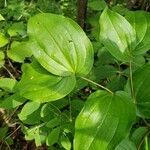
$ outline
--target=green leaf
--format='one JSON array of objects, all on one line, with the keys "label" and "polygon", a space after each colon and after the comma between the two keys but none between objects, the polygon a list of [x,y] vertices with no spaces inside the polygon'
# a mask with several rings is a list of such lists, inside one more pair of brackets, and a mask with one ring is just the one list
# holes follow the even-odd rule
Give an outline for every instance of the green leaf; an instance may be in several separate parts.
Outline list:
[{"label": "green leaf", "polygon": [[92,10],[99,11],[103,10],[106,6],[106,2],[103,0],[90,0],[88,3],[88,8],[89,6]]},{"label": "green leaf", "polygon": [[34,56],[43,67],[48,71],[53,74],[61,76],[68,76],[76,74],[77,75],[84,75],[88,74],[92,67],[93,63],[93,49],[92,45],[90,41],[79,25],[72,20],[68,18],[66,18],[60,15],[50,14],[46,13],[42,13],[35,16],[30,19],[28,23],[28,31],[29,39],[33,42],[30,47],[32,51]]},{"label": "green leaf", "polygon": [[66,135],[63,134],[61,137],[60,141],[62,146],[63,146],[63,148],[67,149],[65,150],[70,150],[71,148],[71,143],[69,139]]},{"label": "green leaf", "polygon": [[0,128],[0,140],[4,140],[2,139],[5,138],[7,135],[8,129],[7,125],[6,127]]},{"label": "green leaf", "polygon": [[0,108],[9,109],[11,109],[21,105],[27,100],[21,97],[21,96],[16,93],[17,94],[14,94],[6,98],[2,101],[0,103]]},{"label": "green leaf", "polygon": [[5,57],[4,52],[0,51],[0,68],[4,65],[5,61],[4,59]]},{"label": "green leaf", "polygon": [[21,42],[13,42],[11,45],[11,49],[8,51],[7,52],[8,57],[13,60],[17,62],[23,63],[25,58],[27,57],[31,57],[32,55],[32,53],[30,49],[30,43],[23,42],[19,43]]},{"label": "green leaf", "polygon": [[25,27],[23,23],[24,22],[17,22],[19,23],[15,23],[8,29],[8,33],[11,37],[12,36],[22,35],[22,36],[26,34]]},{"label": "green leaf", "polygon": [[5,20],[3,16],[0,14],[0,21],[1,21]]},{"label": "green leaf", "polygon": [[110,65],[98,65],[100,66],[93,67],[92,72],[93,70],[92,74],[93,73],[92,77],[93,75],[93,80],[98,81],[100,81],[102,79],[106,79],[116,75],[117,71],[117,70],[114,66]]},{"label": "green leaf", "polygon": [[34,138],[35,142],[35,143],[37,147],[42,145],[43,143],[44,141],[45,143],[45,138],[46,134],[45,136],[44,134],[41,130],[41,128],[42,124],[37,126],[27,129],[29,128],[25,128],[25,139],[28,140],[33,140]]},{"label": "green leaf", "polygon": [[136,147],[140,147],[139,146],[141,142],[145,136],[149,131],[150,130],[146,127],[140,127],[136,129],[133,133],[131,137],[131,140],[135,143]]},{"label": "green leaf", "polygon": [[27,102],[24,106],[21,111],[18,115],[20,120],[28,124],[34,124],[38,122],[39,122],[39,118],[40,114],[38,110],[39,110],[40,104],[41,103],[33,102]]},{"label": "green leaf", "polygon": [[137,149],[134,143],[128,139],[124,139],[115,149],[116,150],[137,150]]},{"label": "green leaf", "polygon": [[52,119],[46,123],[46,125],[48,128],[52,128],[56,127],[61,124],[61,122],[59,118],[54,118]]},{"label": "green leaf", "polygon": [[134,29],[126,19],[122,16],[106,8],[100,17],[100,40],[104,45],[107,50],[117,59],[123,61],[127,61],[131,60],[133,56],[132,52],[134,49],[136,45],[136,34]]},{"label": "green leaf", "polygon": [[46,143],[49,147],[50,146],[58,142],[60,131],[60,127],[56,127],[58,128],[54,128],[49,134],[47,138]]},{"label": "green leaf", "polygon": [[53,75],[48,72],[36,62],[31,63],[33,64],[25,64],[23,67],[23,75],[21,80],[17,86],[16,87],[16,92],[17,90],[20,94],[22,96],[28,99],[39,102],[43,103],[44,102],[52,101],[60,99],[64,97],[72,91],[75,86],[76,80],[74,76],[62,77],[57,76]]},{"label": "green leaf", "polygon": [[0,32],[0,47],[2,47],[6,45],[7,43],[8,45],[8,40],[3,33]]},{"label": "green leaf", "polygon": [[113,95],[107,92],[103,91],[98,91],[90,95],[84,107],[80,113],[76,120],[75,127],[74,149],[75,150],[99,150],[100,147],[101,149],[102,150],[114,150],[115,147],[128,135],[133,122],[135,119],[135,107],[131,100],[131,98],[124,92],[118,92]]},{"label": "green leaf", "polygon": [[0,88],[1,88],[7,91],[12,92],[15,85],[16,85],[17,81],[15,79],[7,78],[0,78]]},{"label": "green leaf", "polygon": [[137,45],[134,51],[133,52],[134,54],[139,55],[144,53],[150,49],[150,40],[149,36],[150,32],[150,14],[146,12],[142,11],[129,11],[126,13],[126,17],[127,19],[131,24],[135,30],[136,31],[137,41]]},{"label": "green leaf", "polygon": [[150,118],[150,85],[149,87],[150,83],[150,78],[149,80],[150,74],[150,64],[146,64],[142,66],[137,70],[135,72],[133,75],[133,79],[134,93],[136,101],[136,102],[137,107],[138,115],[143,117],[146,118]]}]

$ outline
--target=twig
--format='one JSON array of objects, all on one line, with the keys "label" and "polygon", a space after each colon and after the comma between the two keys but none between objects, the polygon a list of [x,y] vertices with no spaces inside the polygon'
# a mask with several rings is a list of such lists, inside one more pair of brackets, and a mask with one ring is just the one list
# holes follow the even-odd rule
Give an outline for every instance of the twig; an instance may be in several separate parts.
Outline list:
[{"label": "twig", "polygon": [[11,136],[22,127],[21,126],[20,124],[13,132],[8,135],[5,139],[7,139]]},{"label": "twig", "polygon": [[7,71],[11,78],[15,79],[15,78],[11,72],[4,66],[1,67],[3,68]]},{"label": "twig", "polygon": [[87,81],[105,90],[112,94],[114,94],[112,91],[105,87],[91,80],[84,77],[81,77],[82,79]]}]

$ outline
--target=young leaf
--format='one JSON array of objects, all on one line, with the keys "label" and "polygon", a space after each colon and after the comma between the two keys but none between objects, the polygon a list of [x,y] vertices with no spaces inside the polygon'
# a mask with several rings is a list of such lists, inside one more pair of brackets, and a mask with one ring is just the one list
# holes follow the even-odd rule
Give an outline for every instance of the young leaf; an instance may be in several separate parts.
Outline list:
[{"label": "young leaf", "polygon": [[34,56],[41,65],[48,71],[53,74],[61,76],[65,76],[77,74],[78,75],[85,75],[89,73],[93,64],[93,48],[90,41],[87,37],[86,35],[80,27],[72,20],[59,15],[44,13],[35,16],[30,19],[28,23],[28,33],[30,41],[34,41],[33,42],[30,47],[32,51]]},{"label": "young leaf", "polygon": [[58,142],[58,140],[60,132],[60,128],[58,127],[56,128],[54,128],[49,134],[46,141],[47,145],[50,146]]},{"label": "young leaf", "polygon": [[16,22],[18,23],[14,23],[8,30],[8,34],[11,36],[15,36],[19,35],[24,36],[26,33],[25,28],[25,24],[24,26],[23,22]]},{"label": "young leaf", "polygon": [[104,45],[109,52],[117,59],[121,60],[122,61],[127,61],[131,60],[133,56],[132,52],[134,49],[136,45],[136,36],[135,31],[134,29],[126,19],[122,16],[106,8],[100,17],[100,40]]},{"label": "young leaf", "polygon": [[146,118],[150,118],[150,85],[149,87],[150,83],[150,78],[149,80],[150,74],[150,64],[146,64],[142,66],[142,67],[135,71],[135,73],[133,75],[133,79],[134,93],[136,101],[137,108],[138,112],[138,116],[139,115]]},{"label": "young leaf", "polygon": [[4,34],[0,32],[0,47],[2,47],[6,45],[7,43],[8,45],[8,40],[4,35]]},{"label": "young leaf", "polygon": [[71,148],[71,143],[69,139],[66,135],[62,135],[61,138],[61,144],[63,147],[64,148],[67,150],[70,150]]},{"label": "young leaf", "polygon": [[142,54],[149,50],[150,48],[150,40],[149,36],[150,32],[150,14],[146,12],[142,11],[128,11],[125,16],[127,19],[131,24],[135,30],[136,31],[137,41],[137,45],[133,53],[137,55]]},{"label": "young leaf", "polygon": [[40,105],[40,103],[34,102],[29,102],[25,104],[20,113],[18,116],[19,116],[19,119],[23,121],[27,119],[28,116],[32,114],[39,109]]},{"label": "young leaf", "polygon": [[41,125],[42,127],[41,123],[40,125],[30,128],[26,128],[24,129],[25,131],[25,139],[28,140],[33,140],[34,138],[35,142],[35,143],[37,147],[42,145],[45,141],[45,138],[46,134],[45,136],[41,129]]},{"label": "young leaf", "polygon": [[107,92],[103,91],[98,91],[94,93],[88,98],[88,99],[84,107],[79,115],[76,120],[75,127],[74,149],[75,150],[99,150],[100,147],[103,150],[114,150],[115,147],[128,135],[133,122],[135,119],[135,107],[130,98],[125,92],[118,92],[113,95]]},{"label": "young leaf", "polygon": [[45,102],[52,101],[60,99],[64,97],[72,91],[75,85],[76,81],[75,77],[74,76],[62,77],[56,76],[51,74],[42,67],[41,66],[38,62],[34,62],[31,64],[25,64],[23,67],[23,75],[21,80],[15,88],[16,88],[16,92],[19,92],[21,96],[22,96],[28,99],[42,103]]},{"label": "young leaf", "polygon": [[11,49],[8,51],[7,52],[8,57],[13,60],[17,62],[23,63],[25,58],[27,57],[31,57],[32,55],[32,53],[29,46],[31,43],[27,42],[29,43],[23,42],[19,43],[21,42],[13,42],[11,45]]}]

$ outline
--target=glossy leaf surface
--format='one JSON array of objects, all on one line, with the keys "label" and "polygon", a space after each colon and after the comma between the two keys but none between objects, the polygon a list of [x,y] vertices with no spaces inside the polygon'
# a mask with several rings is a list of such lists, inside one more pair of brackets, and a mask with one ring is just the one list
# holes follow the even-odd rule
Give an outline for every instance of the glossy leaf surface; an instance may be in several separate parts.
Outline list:
[{"label": "glossy leaf surface", "polygon": [[61,76],[67,76],[76,74],[79,75],[86,75],[91,69],[93,62],[93,49],[90,41],[85,34],[81,28],[72,20],[59,15],[44,13],[35,16],[30,19],[28,23],[28,31],[29,39],[33,42],[30,47],[32,51],[34,56],[41,65],[48,71],[53,74]]},{"label": "glossy leaf surface", "polygon": [[149,39],[150,31],[150,13],[149,13],[142,11],[129,11],[126,13],[126,17],[127,19],[133,27],[135,29],[137,38],[137,45],[134,51],[134,55],[135,54],[137,55],[142,54],[144,53],[150,49],[150,37]]},{"label": "glossy leaf surface", "polygon": [[41,66],[38,62],[34,62],[31,64],[25,64],[23,67],[23,75],[21,80],[17,86],[16,87],[16,91],[19,91],[20,95],[28,99],[35,101],[41,102],[53,101],[61,98],[65,96],[71,92],[75,86],[76,80],[74,76],[62,77],[56,76],[51,74],[42,67]]},{"label": "glossy leaf surface", "polygon": [[129,132],[133,122],[135,118],[135,108],[131,100],[125,92],[118,92],[114,95],[104,91],[97,91],[90,96],[81,112],[77,118],[75,126],[74,150],[100,150],[98,149],[105,150],[114,150],[117,145],[127,136]]},{"label": "glossy leaf surface", "polygon": [[124,61],[128,61],[133,58],[132,53],[136,45],[136,36],[134,28],[131,25],[124,17],[106,8],[103,12],[101,16],[99,21],[100,23],[100,42],[102,42],[108,51],[117,59]]}]

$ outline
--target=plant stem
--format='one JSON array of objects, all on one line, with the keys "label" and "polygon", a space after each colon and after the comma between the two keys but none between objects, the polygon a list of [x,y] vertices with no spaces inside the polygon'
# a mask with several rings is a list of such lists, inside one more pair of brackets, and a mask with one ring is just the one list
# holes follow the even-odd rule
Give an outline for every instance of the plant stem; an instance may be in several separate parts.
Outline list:
[{"label": "plant stem", "polygon": [[114,94],[112,91],[105,87],[91,80],[84,77],[81,77],[82,79],[87,81],[105,90],[112,94]]},{"label": "plant stem", "polygon": [[134,93],[133,80],[132,67],[132,61],[130,61],[129,66],[130,80],[131,94],[134,101],[135,104],[136,102]]},{"label": "plant stem", "polygon": [[142,145],[143,144],[146,137],[149,136],[150,132],[149,130],[144,136],[139,144],[137,148],[137,150],[140,150]]},{"label": "plant stem", "polygon": [[68,97],[69,105],[69,107],[70,119],[69,119],[71,123],[72,121],[72,109],[71,105],[70,94]]}]

